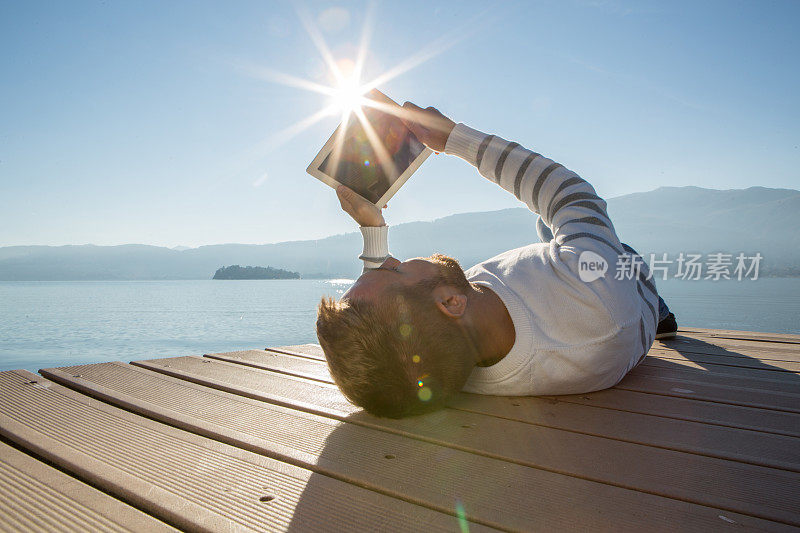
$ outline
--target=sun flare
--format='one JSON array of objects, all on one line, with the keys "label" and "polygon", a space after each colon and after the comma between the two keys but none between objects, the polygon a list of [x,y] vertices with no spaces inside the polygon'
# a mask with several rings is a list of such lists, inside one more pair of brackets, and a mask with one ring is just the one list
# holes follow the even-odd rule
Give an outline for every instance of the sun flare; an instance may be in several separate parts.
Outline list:
[{"label": "sun flare", "polygon": [[331,104],[333,108],[344,116],[348,116],[363,105],[366,99],[363,96],[367,89],[359,81],[354,75],[346,78],[341,79],[337,87],[335,87],[331,96]]},{"label": "sun flare", "polygon": [[[330,84],[302,78],[273,70],[266,66],[247,63],[238,64],[249,75],[267,81],[314,92],[326,97],[326,104],[322,109],[271,135],[262,145],[275,149],[312,126],[330,116],[340,116],[343,125],[354,116],[368,129],[368,122],[363,111],[363,107],[374,107],[391,113],[392,108],[384,102],[373,100],[365,95],[372,89],[384,85],[388,82],[445,51],[464,38],[466,26],[454,29],[394,66],[367,81],[362,80],[373,28],[375,3],[369,1],[364,20],[360,41],[354,58],[336,59],[310,13],[304,8],[298,8],[297,13],[303,26],[327,68]],[[370,138],[371,145],[377,140]]]}]

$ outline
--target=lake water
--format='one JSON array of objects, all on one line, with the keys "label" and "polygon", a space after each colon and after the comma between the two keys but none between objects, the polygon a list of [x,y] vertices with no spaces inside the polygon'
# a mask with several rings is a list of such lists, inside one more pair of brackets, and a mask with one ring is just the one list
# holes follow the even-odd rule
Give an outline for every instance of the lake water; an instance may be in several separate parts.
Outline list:
[{"label": "lake water", "polygon": [[[0,370],[23,368],[33,371],[46,367],[119,360],[123,361],[315,342],[314,326],[316,305],[322,295],[338,295],[350,285],[348,280],[298,280],[220,281],[196,281],[46,282],[0,282]],[[800,333],[800,279],[787,278],[721,282],[672,280],[658,282],[659,289],[676,315],[681,326],[793,333]]]}]

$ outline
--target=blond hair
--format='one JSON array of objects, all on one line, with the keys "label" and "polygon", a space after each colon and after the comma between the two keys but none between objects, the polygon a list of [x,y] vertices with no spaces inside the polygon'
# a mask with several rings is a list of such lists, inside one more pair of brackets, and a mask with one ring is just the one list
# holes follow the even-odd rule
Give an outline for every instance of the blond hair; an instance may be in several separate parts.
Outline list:
[{"label": "blond hair", "polygon": [[325,354],[332,377],[342,392],[350,401],[375,415],[395,418],[427,412],[442,407],[451,396],[460,390],[468,376],[470,367],[464,364],[464,360],[474,360],[475,347],[468,332],[439,312],[433,299],[432,290],[440,280],[423,281],[411,287],[388,289],[377,304],[357,300],[337,302],[330,298],[323,298],[319,305],[316,326],[318,338]]}]

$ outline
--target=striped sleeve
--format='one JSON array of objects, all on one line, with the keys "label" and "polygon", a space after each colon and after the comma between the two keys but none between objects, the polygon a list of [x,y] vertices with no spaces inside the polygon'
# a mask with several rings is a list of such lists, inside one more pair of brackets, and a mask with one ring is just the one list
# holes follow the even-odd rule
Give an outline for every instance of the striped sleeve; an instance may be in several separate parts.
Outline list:
[{"label": "striped sleeve", "polygon": [[592,186],[573,172],[553,161],[514,142],[510,142],[496,136],[482,133],[463,124],[457,124],[448,138],[445,152],[462,158],[477,167],[481,175],[502,187],[527,205],[531,210],[540,215],[543,221],[551,230],[557,243],[579,245],[578,241],[588,239],[596,242],[618,254],[624,252],[606,210],[606,202],[599,197]]},{"label": "striped sleeve", "polygon": [[[527,205],[531,210],[540,215],[542,222],[552,231],[554,241],[560,245],[568,244],[575,248],[595,251],[608,259],[613,269],[618,258],[625,254],[631,255],[636,253],[621,243],[607,213],[606,202],[597,195],[593,187],[575,173],[553,161],[516,143],[507,141],[497,136],[485,134],[459,123],[454,128],[447,141],[445,152],[462,158],[478,168],[481,175],[502,187]],[[657,291],[654,283],[649,277],[647,267],[643,262],[636,285],[639,296],[646,305],[642,313],[642,324],[647,323],[651,336],[646,338],[642,329],[642,347],[649,347],[658,322],[657,305]]]},{"label": "striped sleeve", "polygon": [[358,257],[364,262],[363,272],[377,268],[389,257],[388,246],[388,226],[383,226],[375,227],[359,227],[363,237],[363,249],[362,254]]}]

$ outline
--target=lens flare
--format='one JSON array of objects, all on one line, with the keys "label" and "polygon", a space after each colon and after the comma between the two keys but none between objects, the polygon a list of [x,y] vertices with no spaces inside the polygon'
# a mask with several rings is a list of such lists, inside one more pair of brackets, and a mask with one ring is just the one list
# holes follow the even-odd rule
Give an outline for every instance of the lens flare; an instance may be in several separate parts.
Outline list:
[{"label": "lens flare", "polygon": [[423,387],[418,390],[418,397],[421,401],[425,402],[429,401],[432,397],[433,395],[432,390],[428,387]]},{"label": "lens flare", "polygon": [[457,501],[456,506],[456,516],[458,521],[459,527],[461,533],[469,533],[469,528],[464,507],[462,501]]}]

